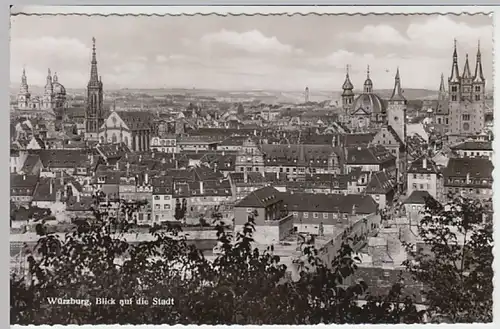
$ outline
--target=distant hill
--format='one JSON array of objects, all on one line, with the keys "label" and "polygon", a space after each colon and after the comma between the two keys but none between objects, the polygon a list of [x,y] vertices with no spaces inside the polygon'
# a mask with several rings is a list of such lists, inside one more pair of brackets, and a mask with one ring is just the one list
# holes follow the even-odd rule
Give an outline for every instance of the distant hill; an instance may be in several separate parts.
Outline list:
[{"label": "distant hill", "polygon": [[[237,101],[242,100],[257,100],[270,103],[299,103],[304,102],[304,91],[255,90],[237,90],[233,91],[205,89],[171,88],[144,89],[134,88],[124,88],[122,89],[104,89],[105,93],[122,94],[147,94],[153,96],[159,96],[173,94],[178,94],[205,97],[213,97],[219,99],[224,99]],[[337,101],[341,101],[341,91],[310,90],[309,101],[321,102],[326,100]],[[408,88],[404,90],[404,94],[407,99],[413,100],[436,99],[438,93],[434,90]],[[390,98],[393,89],[381,89],[374,92],[382,98],[386,99]],[[30,92],[35,95],[42,95],[44,91],[44,87],[38,86],[30,86]],[[74,88],[67,89],[68,94],[85,95],[85,88],[72,89]],[[19,85],[10,87],[11,96],[17,95],[19,89]],[[356,95],[362,92],[359,90],[355,90]]]}]

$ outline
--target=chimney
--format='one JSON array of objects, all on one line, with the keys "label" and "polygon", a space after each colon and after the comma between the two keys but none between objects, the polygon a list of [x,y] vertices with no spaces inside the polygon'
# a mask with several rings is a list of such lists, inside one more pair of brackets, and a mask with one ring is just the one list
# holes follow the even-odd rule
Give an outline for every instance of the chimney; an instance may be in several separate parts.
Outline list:
[{"label": "chimney", "polygon": [[26,176],[27,175],[23,174],[23,180],[26,180]]},{"label": "chimney", "polygon": [[248,181],[248,175],[246,169],[244,172],[244,183],[247,183]]},{"label": "chimney", "polygon": [[423,160],[423,165],[422,163],[423,169],[427,169],[427,158],[424,157]]},{"label": "chimney", "polygon": [[356,206],[357,205],[353,204],[352,209],[352,215],[355,216],[356,214]]},{"label": "chimney", "polygon": [[149,179],[148,174],[146,171],[144,174],[144,182],[146,186],[149,182]]},{"label": "chimney", "polygon": [[469,184],[470,184],[470,174],[471,173],[467,172],[466,179],[466,183]]},{"label": "chimney", "polygon": [[200,194],[203,195],[204,195],[204,182],[200,180],[199,184]]},{"label": "chimney", "polygon": [[54,183],[52,177],[49,181],[49,194],[52,195],[53,191],[53,187]]}]

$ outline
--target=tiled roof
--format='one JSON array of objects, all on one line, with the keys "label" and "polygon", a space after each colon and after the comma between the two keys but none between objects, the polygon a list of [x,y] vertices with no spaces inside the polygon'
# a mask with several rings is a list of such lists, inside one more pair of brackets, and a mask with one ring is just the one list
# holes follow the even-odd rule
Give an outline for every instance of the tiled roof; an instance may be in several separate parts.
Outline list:
[{"label": "tiled roof", "polygon": [[394,189],[394,183],[385,171],[380,171],[372,174],[371,179],[368,183],[366,189],[366,193],[372,194],[385,194],[389,192]]},{"label": "tiled roof", "polygon": [[333,147],[329,145],[305,145],[301,144],[287,145],[274,145],[264,144],[260,146],[265,158],[265,166],[274,166],[285,165],[292,166],[297,165],[317,167],[328,167],[328,157],[334,153]]},{"label": "tiled roof", "polygon": [[38,181],[38,176],[34,175],[25,175],[11,174],[10,179],[10,183],[11,195],[27,195],[32,196]]},{"label": "tiled roof", "polygon": [[86,154],[80,150],[66,150],[56,149],[54,150],[40,150],[36,152],[39,156],[44,168],[66,168],[85,167],[90,164]]},{"label": "tiled roof", "polygon": [[405,204],[419,204],[424,205],[428,199],[430,199],[434,200],[434,198],[426,191],[413,191],[409,197],[402,203]]},{"label": "tiled roof", "polygon": [[374,164],[381,164],[396,158],[382,146],[377,145],[372,147],[365,147],[347,148],[347,158],[346,163],[351,165]]},{"label": "tiled roof", "polygon": [[235,205],[235,207],[244,207],[263,208],[281,201],[283,200],[282,196],[280,192],[274,188],[269,186],[264,187],[252,192]]},{"label": "tiled roof", "polygon": [[123,120],[130,130],[149,130],[153,128],[154,115],[150,112],[144,111],[117,111],[118,116]]},{"label": "tiled roof", "polygon": [[[410,174],[416,173],[431,174],[437,174],[439,171],[435,162],[431,159],[425,156],[423,156],[412,162],[408,170],[409,175]],[[424,162],[426,166],[426,168],[424,168]]]},{"label": "tiled roof", "polygon": [[345,213],[352,214],[354,207],[357,214],[369,214],[377,212],[377,204],[370,196],[353,194],[346,195],[336,194],[297,193],[282,193],[285,202],[288,206],[288,211],[292,212],[296,211],[303,212],[317,212],[340,213]]},{"label": "tiled roof", "polygon": [[94,202],[93,198],[89,197],[81,197],[79,201],[78,201],[76,197],[72,196],[66,201],[66,210],[69,211],[91,211]]},{"label": "tiled roof", "polygon": [[466,141],[456,145],[452,146],[451,149],[454,150],[471,150],[477,151],[475,150],[491,151],[493,150],[492,146],[492,142],[486,141]]},{"label": "tiled roof", "polygon": [[481,179],[492,179],[493,164],[490,160],[482,158],[450,158],[447,166],[444,170],[445,177],[460,177],[465,178],[468,173],[470,178]]},{"label": "tiled roof", "polygon": [[342,144],[346,147],[359,146],[365,146],[371,143],[375,134],[376,133],[349,133],[351,134],[347,134],[341,135],[340,139]]},{"label": "tiled roof", "polygon": [[26,173],[32,173],[35,166],[40,160],[40,157],[36,154],[28,154],[23,166],[22,171]]}]

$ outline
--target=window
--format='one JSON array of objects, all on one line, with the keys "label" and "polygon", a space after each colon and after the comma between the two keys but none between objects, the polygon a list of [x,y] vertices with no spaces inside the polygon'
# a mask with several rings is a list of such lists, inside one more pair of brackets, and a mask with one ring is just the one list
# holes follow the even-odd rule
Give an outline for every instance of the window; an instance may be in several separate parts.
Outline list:
[{"label": "window", "polygon": [[165,204],[164,206],[164,210],[170,210],[170,205],[169,204]]},{"label": "window", "polygon": [[415,174],[413,174],[413,178],[416,179],[417,179],[417,175]]},{"label": "window", "polygon": [[293,212],[293,216],[296,217],[298,216],[298,212]]},{"label": "window", "polygon": [[467,131],[467,129],[468,131],[470,127],[469,123],[464,123],[463,125],[463,129]]},{"label": "window", "polygon": [[309,213],[308,212],[304,212],[303,214],[303,218],[308,218]]},{"label": "window", "polygon": [[457,86],[452,86],[451,90],[453,91],[451,92],[457,92]]},{"label": "window", "polygon": [[412,189],[417,189],[417,184],[415,183],[413,183],[412,187],[414,188]]},{"label": "window", "polygon": [[313,218],[318,218],[318,213],[314,212],[313,214]]},{"label": "window", "polygon": [[470,114],[463,114],[462,116],[462,120],[467,121],[471,120],[470,119]]},{"label": "window", "polygon": [[420,189],[423,190],[424,189],[424,185],[422,184],[420,184]]},{"label": "window", "polygon": [[156,200],[160,200],[160,196],[158,195],[156,195],[154,199]]},{"label": "window", "polygon": [[164,198],[164,200],[170,200],[170,196],[169,195],[165,195]]},{"label": "window", "polygon": [[481,86],[475,86],[475,92],[480,92],[481,90]]},{"label": "window", "polygon": [[328,219],[328,213],[324,213],[323,216],[324,219]]},{"label": "window", "polygon": [[155,205],[155,210],[160,210],[160,205],[156,204],[158,205]]},{"label": "window", "polygon": [[475,101],[480,101],[481,99],[480,95],[475,95]]},{"label": "window", "polygon": [[451,99],[452,97],[452,101],[456,101],[457,100],[457,96],[456,95],[452,95]]}]

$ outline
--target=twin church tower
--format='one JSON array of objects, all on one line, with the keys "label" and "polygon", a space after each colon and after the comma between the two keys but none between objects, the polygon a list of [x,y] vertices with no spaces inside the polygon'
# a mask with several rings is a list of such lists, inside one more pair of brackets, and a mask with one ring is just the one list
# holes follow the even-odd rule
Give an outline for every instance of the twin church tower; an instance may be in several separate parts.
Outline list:
[{"label": "twin church tower", "polygon": [[[483,72],[480,45],[478,44],[474,74],[471,72],[468,55],[466,54],[464,68],[461,75],[459,71],[457,49],[455,40],[451,73],[448,82],[448,91],[446,91],[443,75],[439,90],[439,101],[444,111],[434,114],[443,116],[442,121],[451,138],[461,138],[476,135],[483,131],[485,124],[485,80]],[[384,102],[378,95],[373,92],[373,83],[370,77],[369,66],[367,72],[367,77],[364,83],[363,92],[356,97],[353,91],[354,88],[349,76],[349,69],[347,69],[346,78],[342,87],[343,91],[342,96],[343,121],[348,124],[353,131],[376,130],[383,126],[391,126],[403,141],[405,136],[405,123],[407,102],[403,94],[399,70],[396,71],[394,87],[391,98]]]}]

